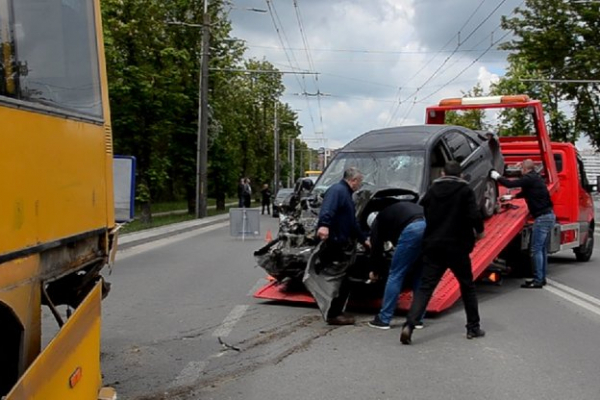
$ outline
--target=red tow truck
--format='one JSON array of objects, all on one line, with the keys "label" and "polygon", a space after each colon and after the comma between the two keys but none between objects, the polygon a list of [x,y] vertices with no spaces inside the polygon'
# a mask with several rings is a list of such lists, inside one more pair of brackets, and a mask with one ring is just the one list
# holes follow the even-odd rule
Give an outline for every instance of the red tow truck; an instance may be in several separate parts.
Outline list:
[{"label": "red tow truck", "polygon": [[[539,100],[531,100],[525,95],[445,99],[435,106],[426,108],[426,124],[444,124],[446,113],[450,111],[464,111],[482,109],[518,109],[529,114],[533,120],[534,134],[500,137],[500,144],[506,167],[505,172],[509,177],[512,171],[520,170],[517,165],[525,159],[532,159],[546,181],[554,206],[557,222],[552,232],[549,253],[572,249],[578,261],[589,261],[593,252],[595,220],[593,200],[590,192],[592,187],[587,181],[582,160],[574,146],[569,143],[551,142],[546,127],[542,105]],[[499,211],[485,222],[485,237],[477,243],[471,255],[474,278],[499,283],[505,273],[512,270],[526,275],[531,272],[528,251],[531,237],[532,221],[523,199],[512,199],[501,204]],[[460,296],[459,284],[448,269],[437,288],[427,308],[427,312],[441,312],[452,306]],[[296,302],[315,302],[309,294],[282,291],[275,281],[259,289],[254,296],[258,298]],[[398,299],[399,309],[408,310],[413,294],[405,290]],[[499,196],[514,194],[519,190],[499,187]]]}]

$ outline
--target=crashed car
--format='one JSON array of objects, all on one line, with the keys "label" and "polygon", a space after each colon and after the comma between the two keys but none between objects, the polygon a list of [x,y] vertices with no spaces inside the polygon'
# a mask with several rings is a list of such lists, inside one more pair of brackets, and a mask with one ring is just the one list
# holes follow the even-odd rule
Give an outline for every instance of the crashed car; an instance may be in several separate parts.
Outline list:
[{"label": "crashed car", "polygon": [[[278,281],[301,281],[309,259],[319,242],[316,234],[318,217],[324,194],[330,186],[341,180],[345,169],[352,167],[358,168],[364,175],[362,187],[353,194],[358,223],[368,236],[367,216],[374,211],[378,211],[397,201],[408,201],[419,202],[432,182],[440,177],[445,163],[451,160],[459,162],[463,171],[463,178],[468,181],[476,196],[482,215],[488,219],[498,210],[498,188],[496,182],[489,176],[492,169],[504,171],[504,163],[497,136],[491,133],[474,131],[463,127],[443,125],[422,125],[391,128],[371,131],[356,138],[338,152],[314,185],[310,180],[302,179],[297,182],[293,195],[289,197],[282,209],[286,216],[280,219],[279,233],[274,240],[255,252],[258,265]],[[355,260],[349,271],[350,279],[363,280],[368,273],[366,251],[357,243]],[[391,258],[394,243],[388,245],[388,263]]]}]

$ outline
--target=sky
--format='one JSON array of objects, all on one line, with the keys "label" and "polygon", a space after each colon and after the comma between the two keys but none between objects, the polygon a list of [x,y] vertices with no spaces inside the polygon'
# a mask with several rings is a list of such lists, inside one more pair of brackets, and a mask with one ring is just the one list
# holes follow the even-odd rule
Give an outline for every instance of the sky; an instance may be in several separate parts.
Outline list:
[{"label": "sky", "polygon": [[[524,4],[523,0],[233,0],[230,15],[234,36],[245,41],[247,48],[246,57],[269,61],[284,74],[285,91],[281,99],[297,112],[302,129],[302,139],[311,147],[339,148],[361,134],[373,129],[424,123],[425,107],[448,97],[460,97],[479,83],[487,91],[490,84],[504,74],[508,52],[497,49],[498,44],[511,38],[500,26],[502,16],[515,16],[514,9]],[[248,8],[263,9],[266,13],[250,12]],[[312,74],[299,74],[293,72],[308,72]]]}]

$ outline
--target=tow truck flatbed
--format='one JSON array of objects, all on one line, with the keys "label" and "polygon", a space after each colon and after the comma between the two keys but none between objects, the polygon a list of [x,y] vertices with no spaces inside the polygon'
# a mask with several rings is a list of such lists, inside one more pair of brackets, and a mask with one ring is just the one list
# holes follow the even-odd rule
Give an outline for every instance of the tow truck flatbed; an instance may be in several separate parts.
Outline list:
[{"label": "tow truck flatbed", "polygon": [[[528,211],[524,200],[515,199],[503,206],[501,211],[485,222],[485,237],[477,243],[471,255],[473,275],[475,280],[483,274],[502,251],[521,231],[527,222]],[[452,273],[448,270],[438,285],[427,308],[427,312],[441,312],[451,307],[460,297],[459,285]],[[288,291],[285,284],[273,281],[260,288],[254,295],[255,298],[286,302],[303,303],[315,303],[314,298],[307,292],[296,292]],[[408,310],[413,294],[409,291],[405,291],[399,296],[398,305],[399,310]],[[361,302],[361,306],[371,308],[378,308],[380,304],[380,299],[365,303]]]}]

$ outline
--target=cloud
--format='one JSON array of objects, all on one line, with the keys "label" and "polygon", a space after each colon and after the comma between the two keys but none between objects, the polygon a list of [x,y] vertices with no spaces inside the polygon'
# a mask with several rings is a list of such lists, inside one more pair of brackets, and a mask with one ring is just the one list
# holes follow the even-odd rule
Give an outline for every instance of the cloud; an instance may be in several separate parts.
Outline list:
[{"label": "cloud", "polygon": [[[258,14],[235,10],[231,11],[233,35],[247,41],[247,56],[270,61],[282,71],[315,71],[319,77],[284,74],[286,90],[282,99],[298,110],[304,138],[311,147],[320,147],[324,143],[316,139],[326,137],[326,147],[337,148],[369,130],[390,126],[423,123],[425,107],[445,97],[455,97],[472,89],[479,82],[486,91],[506,65],[506,54],[491,45],[505,33],[499,29],[501,15],[509,15],[523,0],[490,1],[456,0],[451,1],[429,0],[295,0],[269,0],[272,13]],[[256,0],[235,0],[236,7],[266,8],[267,2]]]}]

